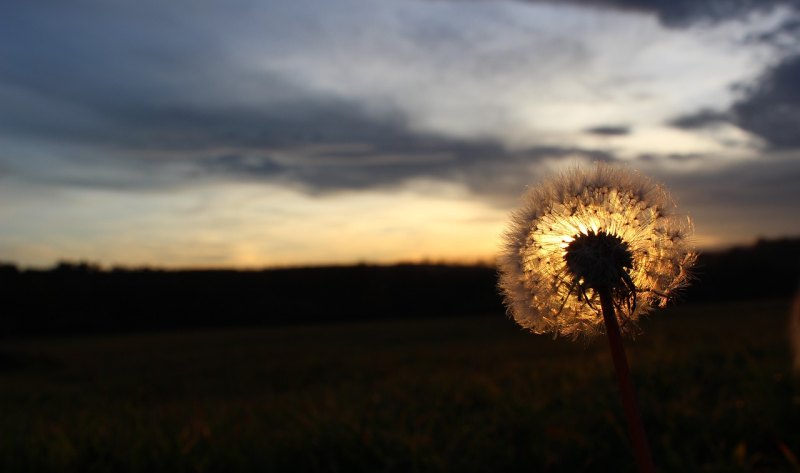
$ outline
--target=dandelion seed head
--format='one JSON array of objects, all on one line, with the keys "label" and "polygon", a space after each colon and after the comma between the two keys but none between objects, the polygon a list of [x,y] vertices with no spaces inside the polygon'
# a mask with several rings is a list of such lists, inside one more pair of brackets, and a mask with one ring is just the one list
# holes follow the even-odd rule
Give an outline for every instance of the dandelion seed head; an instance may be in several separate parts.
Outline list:
[{"label": "dandelion seed head", "polygon": [[624,333],[635,334],[638,319],[654,308],[663,306],[677,290],[687,283],[690,269],[696,258],[690,244],[692,226],[688,217],[677,214],[674,203],[663,187],[632,170],[598,163],[590,169],[576,168],[532,188],[524,197],[521,207],[515,211],[505,237],[505,247],[499,259],[500,286],[510,313],[520,325],[536,333],[551,333],[574,338],[602,333],[604,324],[600,309],[598,287],[605,287],[613,294],[621,328]]}]

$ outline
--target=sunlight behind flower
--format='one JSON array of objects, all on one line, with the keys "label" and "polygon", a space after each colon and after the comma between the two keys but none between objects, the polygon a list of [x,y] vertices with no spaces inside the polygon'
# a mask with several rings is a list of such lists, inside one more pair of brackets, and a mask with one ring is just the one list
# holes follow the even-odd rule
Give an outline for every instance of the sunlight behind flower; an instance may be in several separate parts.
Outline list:
[{"label": "sunlight behind flower", "polygon": [[596,334],[602,330],[603,322],[599,314],[600,296],[594,287],[587,287],[583,277],[570,270],[567,263],[567,249],[576,238],[604,234],[618,238],[630,255],[632,263],[627,275],[635,289],[633,304],[617,306],[623,332],[634,333],[636,320],[654,308],[664,306],[675,290],[687,283],[688,269],[696,258],[690,247],[691,223],[689,219],[675,214],[674,205],[664,189],[636,173],[619,168],[599,164],[588,171],[574,169],[531,190],[522,208],[516,212],[506,236],[507,248],[500,259],[501,283],[511,312],[521,325],[537,333],[551,332],[572,337]]}]

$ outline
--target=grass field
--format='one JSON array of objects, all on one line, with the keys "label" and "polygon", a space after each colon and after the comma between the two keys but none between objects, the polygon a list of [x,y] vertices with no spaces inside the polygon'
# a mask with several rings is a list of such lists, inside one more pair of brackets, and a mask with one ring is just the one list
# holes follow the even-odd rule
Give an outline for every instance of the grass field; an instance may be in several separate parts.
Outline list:
[{"label": "grass field", "polygon": [[[380,321],[339,325],[227,330],[223,331],[33,339],[0,342],[0,471],[148,471],[401,471],[630,471],[634,468],[605,339],[579,343],[526,334],[500,314],[493,317],[432,320]],[[788,300],[705,306],[687,306],[656,313],[643,323],[644,334],[627,346],[632,370],[656,464],[661,472],[800,471],[800,382],[792,377],[786,331]]]}]

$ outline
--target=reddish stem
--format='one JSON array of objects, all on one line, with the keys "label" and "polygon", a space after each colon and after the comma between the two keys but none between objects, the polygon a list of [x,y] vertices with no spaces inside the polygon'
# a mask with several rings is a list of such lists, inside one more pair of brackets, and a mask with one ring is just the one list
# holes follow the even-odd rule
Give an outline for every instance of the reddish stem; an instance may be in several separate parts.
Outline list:
[{"label": "reddish stem", "polygon": [[609,288],[598,290],[601,302],[603,315],[613,361],[617,377],[618,385],[638,468],[641,473],[654,473],[655,470],[636,399],[625,352],[623,346],[619,327],[615,313],[612,296]]}]

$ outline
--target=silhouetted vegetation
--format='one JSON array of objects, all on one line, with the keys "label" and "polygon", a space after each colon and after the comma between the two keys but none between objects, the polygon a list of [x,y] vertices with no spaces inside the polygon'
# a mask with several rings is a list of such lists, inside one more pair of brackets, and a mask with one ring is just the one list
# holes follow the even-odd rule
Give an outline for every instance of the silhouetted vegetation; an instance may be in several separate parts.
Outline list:
[{"label": "silhouetted vegetation", "polygon": [[684,293],[685,301],[712,301],[741,300],[758,298],[786,296],[794,293],[800,281],[800,238],[776,240],[759,240],[754,246],[734,248],[726,251],[701,254],[698,263],[694,269],[696,280]]},{"label": "silhouetted vegetation", "polygon": [[[221,270],[195,270],[177,271],[117,268],[105,270],[94,264],[64,262],[49,270],[21,270],[12,264],[0,264],[0,293],[3,311],[2,335],[76,333],[120,331],[348,321],[380,318],[437,317],[495,314],[504,312],[496,286],[496,272],[493,267],[426,264],[382,266],[367,265],[249,271]],[[695,283],[681,295],[682,303],[786,296],[794,291],[800,278],[800,238],[758,242],[756,246],[700,255]]]},{"label": "silhouetted vegetation", "polygon": [[[492,267],[431,265],[361,266],[251,271],[171,271],[140,269],[106,269],[87,263],[63,263],[48,271],[22,270],[13,265],[0,265],[3,335],[0,346],[0,471],[634,471],[604,338],[582,344],[530,335],[504,317]],[[794,471],[800,451],[798,396],[800,379],[792,377],[790,350],[785,335],[789,296],[797,288],[800,240],[783,240],[702,256],[695,284],[684,293],[684,302],[642,322],[643,335],[628,347],[642,411],[658,467],[664,471]],[[219,327],[236,325],[273,325],[260,328],[99,335],[110,332]]]},{"label": "silhouetted vegetation", "polygon": [[[0,469],[5,472],[373,472],[631,472],[635,470],[605,339],[601,336],[586,344],[528,334],[498,313],[493,317],[421,319],[171,333],[32,338],[0,341]],[[678,306],[643,321],[644,334],[628,347],[639,400],[657,466],[662,472],[796,472],[800,443],[800,379],[793,379],[785,331],[788,300],[763,301]]]},{"label": "silhouetted vegetation", "polygon": [[502,310],[495,289],[495,271],[490,267],[419,265],[327,267],[252,271],[216,270],[173,271],[142,269],[116,269],[104,271],[93,265],[60,263],[55,269],[44,271],[16,271],[10,268],[0,274],[5,310],[4,331],[6,335],[13,333],[103,332],[107,331],[215,327],[238,325],[328,322],[377,318],[426,317],[497,312]]}]

